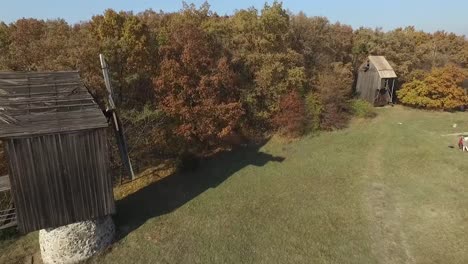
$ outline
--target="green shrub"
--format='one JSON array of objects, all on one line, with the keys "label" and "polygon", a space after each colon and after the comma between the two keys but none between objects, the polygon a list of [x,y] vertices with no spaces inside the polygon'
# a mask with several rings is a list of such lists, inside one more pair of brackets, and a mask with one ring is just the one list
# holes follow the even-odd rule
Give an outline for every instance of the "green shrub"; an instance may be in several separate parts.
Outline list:
[{"label": "green shrub", "polygon": [[350,100],[350,107],[352,112],[354,116],[362,118],[371,118],[376,116],[376,113],[374,107],[369,102],[360,99]]}]

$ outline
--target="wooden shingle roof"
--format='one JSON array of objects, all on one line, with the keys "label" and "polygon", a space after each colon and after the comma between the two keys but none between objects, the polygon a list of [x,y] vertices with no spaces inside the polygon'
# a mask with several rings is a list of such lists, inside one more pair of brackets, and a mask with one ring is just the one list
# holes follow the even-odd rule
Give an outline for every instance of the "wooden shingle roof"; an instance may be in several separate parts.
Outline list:
[{"label": "wooden shingle roof", "polygon": [[384,56],[369,56],[369,60],[376,68],[379,74],[380,78],[397,78],[397,76],[395,72],[389,63]]},{"label": "wooden shingle roof", "polygon": [[0,72],[0,138],[47,134],[87,129],[107,127],[107,121],[100,109],[81,81],[78,72]]}]

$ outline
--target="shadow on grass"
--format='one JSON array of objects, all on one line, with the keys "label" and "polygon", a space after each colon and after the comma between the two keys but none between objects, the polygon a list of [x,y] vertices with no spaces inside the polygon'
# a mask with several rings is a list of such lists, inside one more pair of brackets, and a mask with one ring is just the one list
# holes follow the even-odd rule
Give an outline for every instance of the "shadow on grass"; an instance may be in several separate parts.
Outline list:
[{"label": "shadow on grass", "polygon": [[117,214],[115,218],[119,233],[118,240],[122,239],[131,232],[139,227],[151,218],[171,212],[183,205],[208,189],[216,187],[236,172],[249,165],[259,166],[263,166],[269,162],[282,162],[285,158],[271,155],[260,151],[261,145],[245,147],[228,152],[223,152],[201,161],[198,170],[193,172],[181,173],[176,173],[160,180],[126,197],[121,200],[117,201]]}]

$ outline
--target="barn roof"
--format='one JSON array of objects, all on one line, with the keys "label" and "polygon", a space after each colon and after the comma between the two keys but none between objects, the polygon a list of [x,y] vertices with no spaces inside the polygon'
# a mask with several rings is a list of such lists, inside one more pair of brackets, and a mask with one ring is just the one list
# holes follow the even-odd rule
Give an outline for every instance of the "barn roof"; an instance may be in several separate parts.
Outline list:
[{"label": "barn roof", "polygon": [[385,58],[384,56],[369,56],[369,61],[374,65],[377,70],[379,74],[380,78],[396,78],[397,76],[395,72],[389,63]]},{"label": "barn roof", "polygon": [[33,135],[55,133],[107,127],[107,121],[99,107],[81,81],[78,72],[0,72],[0,138],[4,138]]}]

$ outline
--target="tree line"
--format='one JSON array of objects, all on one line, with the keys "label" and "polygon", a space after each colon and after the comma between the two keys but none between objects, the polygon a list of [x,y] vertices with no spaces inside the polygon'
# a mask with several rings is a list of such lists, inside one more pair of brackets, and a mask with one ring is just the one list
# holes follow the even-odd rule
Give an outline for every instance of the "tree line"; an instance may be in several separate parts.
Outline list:
[{"label": "tree line", "polygon": [[106,97],[97,54],[103,53],[108,59],[115,88],[118,106],[123,116],[134,158],[139,159],[151,154],[175,156],[188,152],[202,155],[250,140],[260,139],[278,130],[292,137],[318,130],[329,130],[345,126],[352,112],[349,101],[353,96],[353,87],[359,66],[370,55],[383,55],[389,60],[399,77],[399,85],[410,82],[434,68],[450,65],[464,69],[468,64],[468,42],[465,37],[443,31],[427,33],[410,26],[386,32],[380,29],[362,28],[354,29],[348,25],[330,22],[326,17],[310,17],[302,13],[294,14],[285,9],[281,3],[275,2],[260,9],[251,8],[238,10],[229,16],[221,16],[211,11],[207,3],[199,7],[185,4],[179,12],[167,13],[150,10],[135,14],[131,12],[117,12],[111,9],[86,21],[71,25],[61,19],[52,20],[20,19],[11,24],[0,23],[0,70],[28,71],[79,70],[86,85],[97,99]]}]

